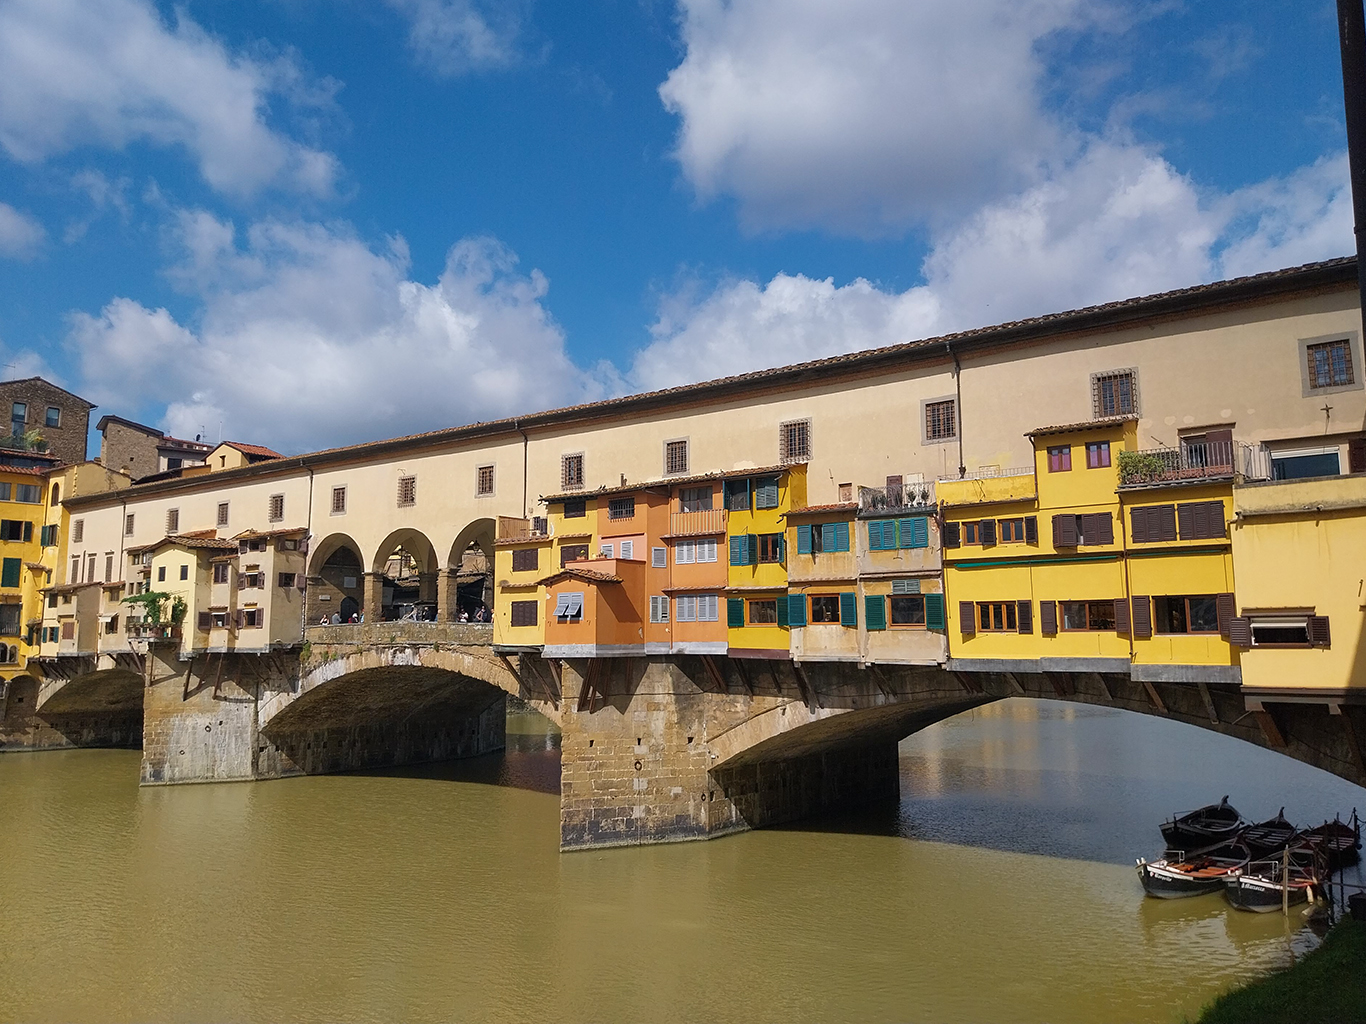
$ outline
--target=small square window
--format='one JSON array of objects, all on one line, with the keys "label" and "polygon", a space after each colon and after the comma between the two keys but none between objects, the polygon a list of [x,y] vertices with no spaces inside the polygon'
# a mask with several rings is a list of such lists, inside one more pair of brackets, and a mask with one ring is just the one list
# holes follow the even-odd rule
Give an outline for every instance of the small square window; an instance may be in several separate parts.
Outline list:
[{"label": "small square window", "polygon": [[216,523],[218,527],[226,527],[229,523],[229,502],[220,502],[217,506],[217,512]]},{"label": "small square window", "polygon": [[1111,464],[1110,442],[1091,442],[1086,444],[1087,460],[1087,468],[1108,468]]},{"label": "small square window", "polygon": [[586,516],[586,499],[566,500],[563,506],[563,514],[565,518],[581,518]]},{"label": "small square window", "polygon": [[1316,390],[1324,388],[1350,386],[1355,382],[1350,343],[1344,339],[1306,346],[1308,376],[1310,388]]},{"label": "small square window", "polygon": [[268,502],[268,518],[270,522],[281,522],[284,518],[284,506],[285,500],[283,494],[270,495]]},{"label": "small square window", "polygon": [[399,507],[410,507],[415,505],[416,491],[416,478],[412,476],[399,477],[397,495],[397,503]]},{"label": "small square window", "polygon": [[1071,470],[1071,446],[1056,446],[1048,448],[1048,468],[1050,473],[1057,472],[1066,472]]},{"label": "small square window", "polygon": [[347,509],[347,488],[344,486],[333,486],[331,494],[331,515],[337,515],[345,514]]},{"label": "small square window", "polygon": [[940,400],[924,402],[924,435],[926,441],[940,441],[951,440],[957,436],[956,411],[956,401],[952,398]]},{"label": "small square window", "polygon": [[477,480],[476,492],[478,496],[488,496],[494,494],[495,486],[495,479],[494,466],[490,464],[478,467],[476,472]]},{"label": "small square window", "polygon": [[581,489],[584,485],[584,457],[582,453],[576,453],[562,456],[562,467],[561,480],[562,490],[574,490]]},{"label": "small square window", "polygon": [[811,421],[807,419],[780,423],[780,464],[788,464],[807,463],[811,457]]},{"label": "small square window", "polygon": [[684,439],[665,442],[665,475],[671,475],[684,474],[688,472],[688,441]]}]

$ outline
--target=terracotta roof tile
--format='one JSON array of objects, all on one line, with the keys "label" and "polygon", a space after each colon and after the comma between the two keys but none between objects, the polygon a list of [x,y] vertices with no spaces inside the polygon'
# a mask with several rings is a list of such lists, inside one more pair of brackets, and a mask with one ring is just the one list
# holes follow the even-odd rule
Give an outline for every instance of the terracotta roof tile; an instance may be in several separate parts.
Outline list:
[{"label": "terracotta roof tile", "polygon": [[1031,437],[1054,434],[1071,433],[1097,429],[1138,421],[1138,417],[1134,415],[1104,417],[1093,420],[1061,425],[1037,428],[1025,434],[1026,437]]},{"label": "terracotta roof tile", "polygon": [[595,570],[572,567],[566,567],[554,573],[537,581],[537,585],[547,586],[566,578],[578,579],[586,582],[599,583],[622,583],[623,579],[616,575]]},{"label": "terracotta roof tile", "polygon": [[553,494],[541,497],[539,501],[546,504],[570,500],[608,496],[660,488],[757,476],[769,476],[779,474],[790,469],[789,464],[764,467],[742,468],[685,476],[675,476],[613,486],[604,486],[594,490],[583,490]]},{"label": "terracotta roof tile", "polygon": [[263,446],[232,441],[221,442],[247,455],[255,455],[275,459],[285,458],[282,454]]},{"label": "terracotta roof tile", "polygon": [[809,506],[791,509],[783,515],[790,517],[836,512],[856,512],[859,507],[855,501],[845,503],[837,503]]}]

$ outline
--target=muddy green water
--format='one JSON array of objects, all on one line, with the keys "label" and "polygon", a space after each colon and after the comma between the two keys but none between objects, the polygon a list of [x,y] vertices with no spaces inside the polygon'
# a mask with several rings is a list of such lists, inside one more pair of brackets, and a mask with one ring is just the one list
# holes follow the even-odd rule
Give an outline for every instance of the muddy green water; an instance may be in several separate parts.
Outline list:
[{"label": "muddy green water", "polygon": [[1131,864],[1160,847],[1159,818],[1228,793],[1245,815],[1267,817],[1282,804],[1301,821],[1366,804],[1366,792],[1268,752],[1189,727],[1122,713],[1015,699],[936,726],[902,743],[902,799],[899,808],[701,843],[564,855],[558,854],[558,749],[537,719],[512,721],[506,755],[414,769],[258,783],[139,789],[137,752],[85,751],[0,756],[0,1019],[125,1021],[622,1020],[1179,1021],[1224,988],[1302,955],[1317,941],[1301,920],[1233,912],[1216,896],[1169,902],[1144,899]]}]

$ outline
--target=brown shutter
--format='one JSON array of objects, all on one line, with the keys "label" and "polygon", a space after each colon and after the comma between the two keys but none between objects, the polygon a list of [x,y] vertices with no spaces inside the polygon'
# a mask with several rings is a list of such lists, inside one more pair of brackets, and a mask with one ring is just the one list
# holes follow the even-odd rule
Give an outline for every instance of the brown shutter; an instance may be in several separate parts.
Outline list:
[{"label": "brown shutter", "polygon": [[207,612],[199,612],[197,617],[198,629],[201,631],[207,631],[211,628],[212,622],[211,613]]},{"label": "brown shutter", "polygon": [[1230,467],[1234,466],[1233,451],[1233,433],[1231,429],[1221,429],[1206,431],[1207,467]]},{"label": "brown shutter", "polygon": [[1059,514],[1052,517],[1053,544],[1056,547],[1075,547],[1078,543],[1078,516],[1071,514]]},{"label": "brown shutter", "polygon": [[1182,503],[1177,506],[1177,517],[1179,529],[1179,539],[1184,540],[1195,539],[1194,505],[1190,503]]},{"label": "brown shutter", "polygon": [[1131,536],[1133,541],[1137,543],[1146,543],[1153,539],[1149,531],[1150,509],[1141,507],[1131,508]]},{"label": "brown shutter", "polygon": [[1017,614],[1018,632],[1021,634],[1031,634],[1033,631],[1032,618],[1032,605],[1030,601],[1017,601]]},{"label": "brown shutter", "polygon": [[1114,606],[1115,628],[1118,635],[1126,636],[1130,634],[1131,627],[1130,620],[1129,601],[1124,598],[1118,598],[1113,601]]},{"label": "brown shutter", "polygon": [[1027,544],[1037,545],[1038,541],[1038,532],[1037,517],[1033,516],[1024,517],[1024,526],[1025,540]]},{"label": "brown shutter", "polygon": [[942,542],[942,546],[946,548],[956,548],[960,546],[960,524],[956,522],[944,522],[941,531]]},{"label": "brown shutter", "polygon": [[1220,635],[1224,640],[1230,640],[1229,630],[1231,621],[1236,614],[1235,595],[1231,593],[1216,594],[1216,606],[1218,626]]},{"label": "brown shutter", "polygon": [[1206,516],[1207,537],[1211,539],[1224,539],[1227,535],[1225,509],[1222,501],[1205,502],[1207,511]]},{"label": "brown shutter", "polygon": [[1054,636],[1058,633],[1056,603],[1052,601],[1040,601],[1040,629],[1041,635]]},{"label": "brown shutter", "polygon": [[1093,518],[1095,525],[1095,532],[1098,539],[1090,542],[1101,544],[1114,544],[1113,518],[1110,512],[1095,514]]},{"label": "brown shutter", "polygon": [[1144,595],[1135,595],[1131,598],[1132,612],[1132,639],[1137,640],[1144,640],[1149,639],[1153,636],[1152,621],[1152,604],[1151,597]]},{"label": "brown shutter", "polygon": [[976,623],[975,606],[972,602],[960,601],[960,632],[965,636],[975,635],[976,630]]},{"label": "brown shutter", "polygon": [[1156,522],[1155,527],[1157,540],[1167,542],[1175,541],[1177,537],[1175,505],[1162,505],[1150,511],[1150,515],[1155,513]]},{"label": "brown shutter", "polygon": [[1366,472],[1366,437],[1348,439],[1348,453],[1349,473],[1355,473]]},{"label": "brown shutter", "polygon": [[1329,620],[1327,616],[1316,616],[1308,617],[1308,635],[1311,646],[1329,648],[1331,640],[1330,635]]},{"label": "brown shutter", "polygon": [[994,519],[984,519],[979,522],[979,537],[982,545],[987,546],[996,544],[996,523]]},{"label": "brown shutter", "polygon": [[235,627],[239,630],[243,628],[245,621],[245,611],[240,609],[235,612],[234,619]]},{"label": "brown shutter", "polygon": [[1239,648],[1248,649],[1252,647],[1251,623],[1249,617],[1234,617],[1229,620],[1229,641],[1231,645]]}]

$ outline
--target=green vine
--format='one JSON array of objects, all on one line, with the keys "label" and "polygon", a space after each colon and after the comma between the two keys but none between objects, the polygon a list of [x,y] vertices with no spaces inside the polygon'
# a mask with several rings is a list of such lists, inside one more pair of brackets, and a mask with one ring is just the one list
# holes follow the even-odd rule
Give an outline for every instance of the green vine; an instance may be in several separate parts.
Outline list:
[{"label": "green vine", "polygon": [[[149,591],[144,593],[133,595],[123,598],[123,603],[142,607],[146,623],[152,626],[161,625],[162,619],[163,603],[174,598],[171,594],[165,592]],[[185,602],[178,597],[174,599],[180,606],[180,617],[182,621],[185,613]],[[175,605],[171,608],[172,620],[174,622]]]},{"label": "green vine", "polygon": [[1118,463],[1120,483],[1127,484],[1154,482],[1164,475],[1168,469],[1167,462],[1158,453],[1122,450],[1118,454]]}]

